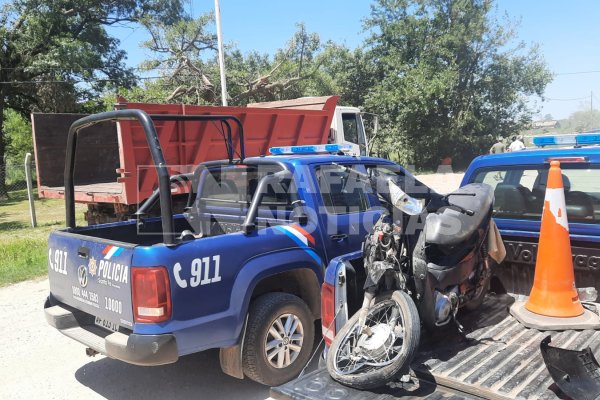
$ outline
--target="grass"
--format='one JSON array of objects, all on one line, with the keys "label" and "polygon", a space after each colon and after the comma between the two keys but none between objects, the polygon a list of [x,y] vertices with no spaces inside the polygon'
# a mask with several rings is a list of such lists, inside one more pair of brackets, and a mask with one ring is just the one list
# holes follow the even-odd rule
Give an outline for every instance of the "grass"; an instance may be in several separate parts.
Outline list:
[{"label": "grass", "polygon": [[[11,192],[9,200],[0,200],[0,287],[21,281],[43,276],[47,274],[47,242],[48,236],[51,231],[65,226],[65,214],[64,201],[55,199],[36,199],[35,204],[38,225],[35,229],[31,227],[27,194],[25,190]],[[83,221],[83,211],[86,206],[76,205],[76,214],[80,225]]]}]

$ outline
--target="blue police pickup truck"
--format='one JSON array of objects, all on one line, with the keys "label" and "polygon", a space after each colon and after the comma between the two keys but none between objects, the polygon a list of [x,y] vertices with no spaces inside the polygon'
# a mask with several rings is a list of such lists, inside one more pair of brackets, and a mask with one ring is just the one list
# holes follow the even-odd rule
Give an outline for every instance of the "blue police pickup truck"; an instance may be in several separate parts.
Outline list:
[{"label": "blue police pickup truck", "polygon": [[[295,377],[306,364],[313,349],[316,322],[320,317],[320,291],[326,265],[334,258],[360,249],[362,240],[381,213],[379,201],[358,174],[373,169],[409,176],[401,167],[385,159],[339,155],[337,145],[271,148],[272,156],[245,158],[242,125],[236,118],[225,116],[194,116],[148,115],[138,110],[122,110],[94,115],[76,121],[69,130],[65,174],[66,228],[51,233],[48,244],[48,264],[50,292],[44,307],[47,322],[64,334],[85,345],[89,355],[100,353],[125,362],[141,365],[156,365],[176,362],[180,356],[219,347],[221,364],[226,373],[239,378],[246,377],[268,385],[278,385]],[[107,120],[135,120],[144,129],[160,186],[130,221],[80,227],[75,224],[73,173],[78,135],[86,133],[83,128]],[[152,121],[182,121],[215,121],[223,126],[223,141],[230,159],[199,164],[193,173],[170,176]],[[173,215],[170,184],[174,182],[191,186],[188,203],[183,213]],[[240,144],[236,150],[231,125],[238,124]],[[295,153],[323,151],[327,154],[299,155]]]},{"label": "blue police pickup truck", "polygon": [[[596,302],[594,291],[600,290],[600,146],[600,134],[582,134],[563,136],[544,136],[533,140],[541,149],[482,156],[474,159],[465,174],[461,186],[471,183],[484,183],[493,187],[495,197],[493,216],[502,236],[507,252],[504,262],[495,268],[490,292],[481,308],[471,312],[460,311],[457,318],[464,328],[464,334],[451,327],[422,334],[419,352],[411,366],[413,378],[394,382],[374,392],[363,392],[340,385],[330,378],[324,365],[300,378],[271,390],[272,397],[279,399],[347,399],[362,398],[379,399],[402,398],[553,399],[563,398],[546,369],[540,351],[540,342],[550,334],[553,346],[580,350],[589,346],[600,360],[600,331],[588,330],[581,331],[543,332],[522,327],[508,312],[508,307],[518,298],[528,295],[532,286],[545,188],[550,161],[557,160],[561,162],[573,257],[576,287],[590,289],[580,292],[580,299]],[[361,306],[365,276],[361,250],[334,258],[328,265],[322,290],[322,330],[326,348],[348,320]]]}]

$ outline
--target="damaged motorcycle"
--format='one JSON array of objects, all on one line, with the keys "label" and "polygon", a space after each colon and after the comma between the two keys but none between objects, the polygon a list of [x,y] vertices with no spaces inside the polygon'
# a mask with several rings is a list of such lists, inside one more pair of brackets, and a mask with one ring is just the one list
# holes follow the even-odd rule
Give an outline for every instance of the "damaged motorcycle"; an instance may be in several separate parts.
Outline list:
[{"label": "damaged motorcycle", "polygon": [[419,345],[422,323],[429,331],[453,322],[462,329],[456,318],[459,308],[473,310],[481,305],[488,290],[493,266],[504,257],[505,251],[497,229],[492,219],[493,189],[486,184],[471,184],[444,196],[431,191],[425,199],[417,199],[405,193],[395,179],[388,176],[366,176],[386,209],[363,244],[363,254],[366,277],[362,307],[348,321],[334,339],[327,355],[327,369],[332,378],[342,384],[359,389],[371,389],[385,384],[402,372],[407,371]]}]

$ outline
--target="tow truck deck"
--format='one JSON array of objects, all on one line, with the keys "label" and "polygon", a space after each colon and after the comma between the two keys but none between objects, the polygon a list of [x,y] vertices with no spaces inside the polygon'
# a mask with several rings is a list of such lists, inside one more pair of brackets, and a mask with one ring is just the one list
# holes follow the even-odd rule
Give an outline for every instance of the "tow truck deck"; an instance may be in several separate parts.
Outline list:
[{"label": "tow truck deck", "polygon": [[507,294],[489,294],[481,309],[458,317],[466,333],[461,335],[456,328],[447,327],[434,334],[423,333],[420,350],[411,367],[419,381],[418,385],[393,382],[376,391],[360,391],[343,386],[332,380],[324,367],[291,382],[271,389],[271,396],[276,399],[312,400],[335,399],[369,399],[378,400],[398,398],[439,399],[557,399],[561,397],[546,368],[539,349],[540,342],[548,335],[552,335],[552,346],[580,349],[590,346],[596,355],[600,355],[600,331],[591,330],[577,331],[570,330],[558,332],[529,329],[518,323],[508,312],[508,307],[515,301],[515,297]]}]

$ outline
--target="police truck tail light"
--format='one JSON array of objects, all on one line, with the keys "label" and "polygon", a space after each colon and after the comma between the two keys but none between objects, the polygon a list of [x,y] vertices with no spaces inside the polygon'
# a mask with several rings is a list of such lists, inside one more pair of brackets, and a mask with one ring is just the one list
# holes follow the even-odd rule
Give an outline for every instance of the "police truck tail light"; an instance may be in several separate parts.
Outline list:
[{"label": "police truck tail light", "polygon": [[171,318],[171,300],[168,273],[165,267],[132,267],[132,290],[134,317],[136,322],[149,323],[163,322]]},{"label": "police truck tail light", "polygon": [[321,294],[321,310],[322,332],[324,340],[327,346],[331,346],[332,341],[336,334],[335,317],[336,312],[335,307],[335,290],[334,286],[328,283],[323,283]]}]

